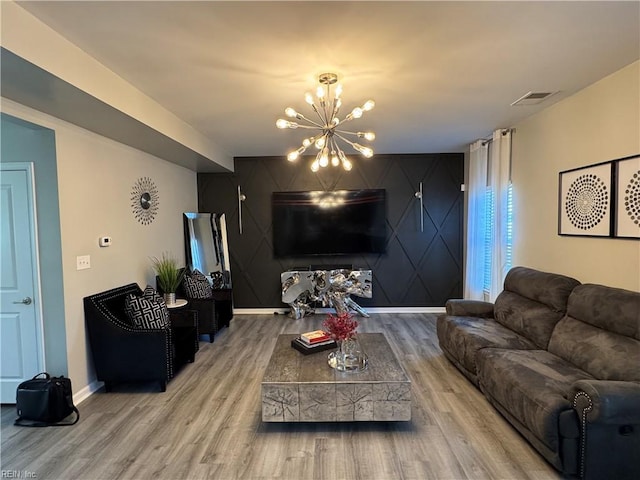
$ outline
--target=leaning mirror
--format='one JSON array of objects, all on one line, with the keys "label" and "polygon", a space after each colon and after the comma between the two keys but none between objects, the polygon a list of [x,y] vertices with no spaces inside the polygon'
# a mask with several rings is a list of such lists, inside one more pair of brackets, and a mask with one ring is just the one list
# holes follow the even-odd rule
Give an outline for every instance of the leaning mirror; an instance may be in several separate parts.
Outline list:
[{"label": "leaning mirror", "polygon": [[185,250],[188,265],[191,270],[197,269],[201,272],[210,277],[214,288],[231,288],[231,280],[225,215],[212,213],[184,213]]}]

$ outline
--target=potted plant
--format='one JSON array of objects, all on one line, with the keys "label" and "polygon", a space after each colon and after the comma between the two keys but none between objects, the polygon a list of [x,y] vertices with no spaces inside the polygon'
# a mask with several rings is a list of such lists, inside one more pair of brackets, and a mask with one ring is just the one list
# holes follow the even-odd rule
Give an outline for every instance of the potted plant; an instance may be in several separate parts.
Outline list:
[{"label": "potted plant", "polygon": [[164,295],[165,302],[170,305],[175,303],[175,294],[177,289],[181,282],[184,275],[184,269],[179,268],[177,261],[167,252],[163,252],[162,257],[152,257],[153,267],[158,277],[158,284]]}]

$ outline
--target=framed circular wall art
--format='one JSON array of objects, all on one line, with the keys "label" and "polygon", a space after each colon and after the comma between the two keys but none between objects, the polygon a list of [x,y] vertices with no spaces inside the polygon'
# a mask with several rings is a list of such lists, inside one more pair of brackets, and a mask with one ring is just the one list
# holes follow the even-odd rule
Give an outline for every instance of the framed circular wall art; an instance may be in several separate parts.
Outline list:
[{"label": "framed circular wall art", "polygon": [[159,195],[158,188],[149,177],[140,177],[134,184],[131,191],[131,206],[134,217],[140,224],[147,225],[152,223],[159,209]]},{"label": "framed circular wall art", "polygon": [[640,155],[621,159],[615,162],[616,192],[616,204],[615,227],[614,236],[622,238],[640,238]]},{"label": "framed circular wall art", "polygon": [[562,172],[560,174],[559,203],[559,235],[598,236],[611,237],[612,215],[611,211],[612,201],[612,162],[594,165]]}]

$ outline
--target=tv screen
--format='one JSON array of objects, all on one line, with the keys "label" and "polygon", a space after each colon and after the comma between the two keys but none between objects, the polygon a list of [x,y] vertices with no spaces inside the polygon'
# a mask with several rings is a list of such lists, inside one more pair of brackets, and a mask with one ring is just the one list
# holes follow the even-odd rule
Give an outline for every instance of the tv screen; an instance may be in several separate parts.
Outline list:
[{"label": "tv screen", "polygon": [[360,190],[277,192],[272,193],[272,208],[274,251],[276,257],[319,255],[377,254],[386,252],[386,193],[384,189],[364,189]]}]

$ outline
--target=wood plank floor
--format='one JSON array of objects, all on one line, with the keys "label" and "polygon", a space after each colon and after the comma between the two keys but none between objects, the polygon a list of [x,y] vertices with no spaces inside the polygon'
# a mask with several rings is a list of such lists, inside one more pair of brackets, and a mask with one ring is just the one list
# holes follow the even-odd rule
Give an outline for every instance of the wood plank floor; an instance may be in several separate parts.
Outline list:
[{"label": "wood plank floor", "polygon": [[182,369],[162,393],[156,392],[156,385],[124,386],[109,394],[97,392],[80,405],[81,421],[73,427],[45,428],[22,428],[13,426],[15,406],[3,406],[1,421],[1,467],[3,472],[17,472],[21,478],[54,479],[155,479],[286,480],[505,479],[562,479],[490,405],[484,398],[443,356],[437,344],[434,314],[373,314],[370,319],[360,318],[359,332],[383,332],[412,379],[412,422],[369,423],[265,424],[261,422],[260,383],[278,334],[303,332],[320,328],[323,314],[296,321],[282,315],[243,315],[234,317],[230,327],[220,332],[213,344],[202,342],[195,362]]}]

